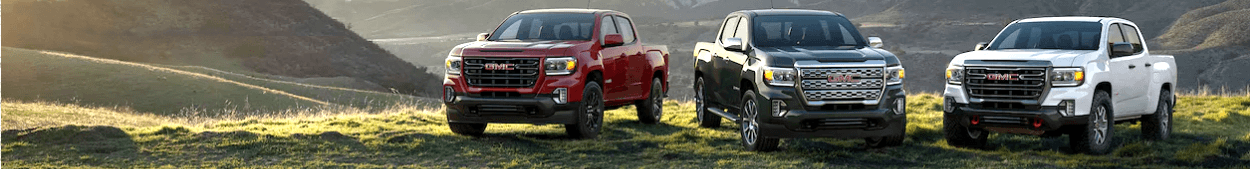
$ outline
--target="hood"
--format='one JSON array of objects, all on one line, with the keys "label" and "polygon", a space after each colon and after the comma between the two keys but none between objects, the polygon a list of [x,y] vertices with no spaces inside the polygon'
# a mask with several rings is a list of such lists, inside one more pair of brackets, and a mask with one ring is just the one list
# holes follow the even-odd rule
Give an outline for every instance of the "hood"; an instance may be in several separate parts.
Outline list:
[{"label": "hood", "polygon": [[951,64],[961,65],[968,60],[988,60],[1011,61],[1045,61],[1049,62],[1054,66],[1070,66],[1075,59],[1079,57],[1098,53],[1098,51],[1088,50],[1062,50],[1040,49],[1026,49],[1024,50],[998,50],[986,51],[988,50],[968,52],[958,55],[952,60]]},{"label": "hood", "polygon": [[821,62],[861,62],[871,60],[884,60],[891,66],[899,64],[897,58],[889,52],[873,48],[846,49],[845,47],[841,48],[825,46],[787,46],[783,47],[772,47],[756,48],[757,54],[767,55],[766,59],[769,65],[775,67],[787,67],[792,66],[795,61],[802,61],[813,60]]},{"label": "hood", "polygon": [[514,41],[478,41],[461,44],[457,46],[451,51],[450,55],[454,55],[489,56],[493,55],[538,56],[549,55],[555,53],[561,53],[565,51],[569,48],[590,43],[590,41]]}]

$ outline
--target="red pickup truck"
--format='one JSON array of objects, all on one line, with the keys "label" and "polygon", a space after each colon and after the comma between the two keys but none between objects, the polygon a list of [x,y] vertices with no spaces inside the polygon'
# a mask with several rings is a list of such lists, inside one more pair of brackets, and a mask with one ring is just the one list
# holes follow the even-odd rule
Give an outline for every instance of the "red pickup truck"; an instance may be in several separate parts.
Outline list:
[{"label": "red pickup truck", "polygon": [[565,124],[567,134],[577,138],[596,138],[602,128],[605,109],[632,104],[637,106],[639,121],[646,123],[658,123],[662,116],[662,104],[668,88],[668,57],[667,46],[643,45],[629,16],[618,11],[583,9],[543,9],[517,12],[511,15],[491,33],[480,34],[477,41],[456,46],[447,56],[443,95],[449,127],[454,133],[474,136],[481,135],[489,123]]}]

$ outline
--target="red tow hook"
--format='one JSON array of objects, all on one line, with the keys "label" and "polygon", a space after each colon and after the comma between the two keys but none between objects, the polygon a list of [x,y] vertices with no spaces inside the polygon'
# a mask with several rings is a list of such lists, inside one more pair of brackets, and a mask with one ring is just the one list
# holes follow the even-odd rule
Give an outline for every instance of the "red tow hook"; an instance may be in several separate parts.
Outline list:
[{"label": "red tow hook", "polygon": [[980,120],[979,121],[979,116],[972,116],[971,119],[970,123],[973,125],[975,125],[979,124]]},{"label": "red tow hook", "polygon": [[1040,128],[1042,125],[1044,121],[1043,119],[1039,118],[1034,118],[1032,125],[1035,128]]}]

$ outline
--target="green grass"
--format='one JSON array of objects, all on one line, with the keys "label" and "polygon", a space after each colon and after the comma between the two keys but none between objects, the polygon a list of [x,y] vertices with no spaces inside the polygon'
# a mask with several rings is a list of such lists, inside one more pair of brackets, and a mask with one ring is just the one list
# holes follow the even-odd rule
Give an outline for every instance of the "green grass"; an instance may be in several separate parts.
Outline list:
[{"label": "green grass", "polygon": [[4,61],[3,81],[4,99],[16,101],[68,103],[87,106],[126,107],[135,111],[162,115],[184,117],[190,116],[209,117],[220,117],[224,115],[249,116],[301,109],[334,109],[338,107],[350,107],[370,109],[379,109],[395,105],[431,105],[429,100],[405,95],[320,86],[257,78],[247,74],[235,73],[200,67],[168,66],[128,62],[62,53],[4,47],[3,51]]},{"label": "green grass", "polygon": [[608,111],[604,133],[596,140],[576,140],[566,137],[561,125],[491,124],[485,137],[456,136],[448,130],[440,110],[430,110],[413,107],[392,107],[375,114],[233,120],[193,126],[175,125],[139,127],[95,127],[73,126],[7,131],[2,135],[5,167],[66,167],[85,166],[110,168],[157,167],[285,167],[304,168],[344,167],[380,168],[399,167],[466,168],[845,168],[892,168],[915,167],[938,168],[1064,168],[1107,167],[1166,168],[1245,167],[1250,146],[1248,116],[1243,112],[1250,103],[1246,98],[1203,96],[1185,96],[1180,99],[1173,138],[1165,141],[1147,141],[1140,139],[1139,125],[1117,124],[1117,142],[1121,147],[1109,155],[1097,156],[1069,153],[1066,138],[1046,138],[999,134],[991,135],[990,148],[982,150],[946,146],[940,130],[940,98],[930,94],[919,94],[909,98],[908,140],[900,147],[876,149],[864,148],[861,140],[819,139],[784,139],[780,152],[744,152],[738,142],[737,126],[726,121],[724,128],[696,128],[692,103],[668,102],[665,106],[666,117],[660,125],[639,124],[631,107]]}]

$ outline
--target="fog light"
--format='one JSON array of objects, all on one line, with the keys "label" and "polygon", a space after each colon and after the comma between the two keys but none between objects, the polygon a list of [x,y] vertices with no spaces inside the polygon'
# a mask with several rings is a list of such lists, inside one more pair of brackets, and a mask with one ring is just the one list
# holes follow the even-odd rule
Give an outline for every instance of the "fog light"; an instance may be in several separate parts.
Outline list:
[{"label": "fog light", "polygon": [[1060,114],[1066,117],[1070,117],[1075,116],[1075,104],[1073,100],[1065,100],[1060,102],[1058,106]]},{"label": "fog light", "polygon": [[943,104],[943,108],[945,112],[954,112],[956,108],[955,107],[955,101],[953,97],[946,97],[944,100]]},{"label": "fog light", "polygon": [[905,114],[906,109],[905,105],[906,106],[905,98],[899,98],[894,101],[894,102],[896,106],[894,112],[899,115]]},{"label": "fog light", "polygon": [[772,113],[774,117],[781,117],[787,114],[788,112],[787,106],[785,102],[780,100],[773,100],[772,103]]},{"label": "fog light", "polygon": [[558,88],[554,90],[553,94],[557,96],[552,99],[558,104],[563,104],[567,103],[568,100],[567,88]]},{"label": "fog light", "polygon": [[445,86],[445,90],[443,96],[444,101],[449,103],[453,101],[454,101],[455,96],[454,89],[450,86]]}]

